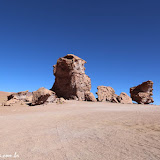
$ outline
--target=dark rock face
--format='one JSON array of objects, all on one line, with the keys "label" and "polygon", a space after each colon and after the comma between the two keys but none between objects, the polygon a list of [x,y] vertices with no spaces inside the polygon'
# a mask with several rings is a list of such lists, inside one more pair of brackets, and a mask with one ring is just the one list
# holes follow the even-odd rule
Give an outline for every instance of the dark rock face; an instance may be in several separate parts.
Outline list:
[{"label": "dark rock face", "polygon": [[56,101],[56,97],[55,92],[49,90],[43,87],[40,88],[36,91],[33,92],[32,104],[30,105],[40,105],[46,103],[52,103]]},{"label": "dark rock face", "polygon": [[72,54],[69,54],[64,57],[60,58],[57,60],[57,64],[53,66],[54,68],[55,82],[51,90],[55,92],[58,97],[64,97],[62,98],[67,99],[84,100],[82,101],[86,100],[86,93],[90,92],[91,88],[91,80],[85,73],[85,69],[84,64],[87,62],[82,59]]},{"label": "dark rock face", "polygon": [[130,92],[132,100],[135,101],[140,104],[149,104],[154,102],[152,97],[150,97],[154,94],[152,93],[153,89],[153,82],[149,80],[149,81],[144,82],[141,84],[137,86],[130,88]]}]

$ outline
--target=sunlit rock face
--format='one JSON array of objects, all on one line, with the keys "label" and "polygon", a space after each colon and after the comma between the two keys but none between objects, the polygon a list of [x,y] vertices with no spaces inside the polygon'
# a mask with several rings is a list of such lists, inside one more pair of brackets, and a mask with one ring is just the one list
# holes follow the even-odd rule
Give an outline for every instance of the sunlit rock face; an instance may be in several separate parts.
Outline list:
[{"label": "sunlit rock face", "polygon": [[[90,98],[88,97],[90,94],[87,93],[90,92],[91,88],[91,80],[85,73],[85,69],[84,65],[86,62],[86,61],[72,54],[69,54],[57,60],[57,64],[53,66],[54,68],[55,82],[51,90],[52,90],[57,93],[55,94],[59,97],[62,97],[66,99],[70,99],[81,100],[83,101],[88,99],[92,100],[94,95],[90,95],[93,96]],[[94,100],[96,100],[95,98],[94,96]],[[87,95],[87,96],[85,95],[86,93]]]},{"label": "sunlit rock face", "polygon": [[132,100],[135,101],[140,104],[149,104],[154,102],[152,97],[150,97],[154,94],[152,93],[153,89],[153,82],[149,80],[149,81],[144,82],[141,84],[137,86],[130,88],[130,92]]},{"label": "sunlit rock face", "polygon": [[118,103],[117,97],[119,96],[115,94],[115,90],[111,87],[103,86],[98,86],[97,88],[98,90],[96,94],[98,95],[98,101],[102,101],[100,102],[105,101],[107,101],[115,103]]}]

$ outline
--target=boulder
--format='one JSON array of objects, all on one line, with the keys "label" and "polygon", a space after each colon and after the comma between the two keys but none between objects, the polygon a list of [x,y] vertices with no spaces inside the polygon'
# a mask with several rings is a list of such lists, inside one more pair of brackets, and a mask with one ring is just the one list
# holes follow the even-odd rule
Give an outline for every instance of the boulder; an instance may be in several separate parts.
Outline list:
[{"label": "boulder", "polygon": [[144,82],[141,84],[137,86],[130,88],[130,92],[132,100],[135,101],[140,104],[149,104],[154,102],[152,97],[150,97],[154,94],[152,93],[153,89],[153,82],[149,80],[149,81]]},{"label": "boulder", "polygon": [[88,101],[97,102],[97,101],[94,95],[92,94],[94,93],[89,92],[85,92],[85,100]]},{"label": "boulder", "polygon": [[83,100],[81,101],[87,100],[86,97],[85,93],[87,92],[87,95],[89,91],[90,93],[91,87],[91,80],[85,73],[85,69],[84,65],[86,62],[86,61],[72,54],[67,54],[67,55],[57,60],[57,64],[53,66],[54,68],[55,82],[51,90],[54,91],[59,98],[62,97],[65,99],[70,99],[79,100]]},{"label": "boulder", "polygon": [[40,88],[36,91],[33,92],[32,104],[30,105],[40,105],[46,103],[52,103],[56,101],[56,96],[55,92],[54,92],[43,87]]},{"label": "boulder", "polygon": [[102,86],[98,86],[97,88],[98,90],[96,94],[98,95],[98,101],[102,101],[100,102],[104,101],[108,101],[111,102],[118,103],[117,99],[117,95],[115,93],[114,89],[111,87]]},{"label": "boulder", "polygon": [[127,104],[132,104],[132,100],[126,93],[122,92],[117,98],[117,100],[120,102],[118,103]]}]

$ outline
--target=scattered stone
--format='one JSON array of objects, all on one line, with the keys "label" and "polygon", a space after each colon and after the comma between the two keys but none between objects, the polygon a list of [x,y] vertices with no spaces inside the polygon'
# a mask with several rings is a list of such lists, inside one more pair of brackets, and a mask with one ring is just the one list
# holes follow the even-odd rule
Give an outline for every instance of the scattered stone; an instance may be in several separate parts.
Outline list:
[{"label": "scattered stone", "polygon": [[32,104],[30,105],[40,105],[46,103],[51,103],[55,101],[56,99],[56,97],[55,92],[54,92],[43,87],[40,88],[36,91],[33,92]]},{"label": "scattered stone", "polygon": [[154,102],[153,98],[151,96],[153,95],[152,90],[153,92],[153,82],[149,80],[149,81],[144,82],[141,84],[137,86],[130,88],[130,92],[132,100],[135,101],[140,104],[149,104]]},{"label": "scattered stone", "polygon": [[122,92],[117,98],[118,101],[123,104],[132,104],[132,100],[126,93]]},{"label": "scattered stone", "polygon": [[84,65],[86,62],[86,61],[72,54],[69,54],[57,60],[57,64],[53,66],[54,68],[55,82],[51,90],[53,90],[56,94],[58,97],[62,97],[65,99],[71,99],[83,101],[88,99],[85,98],[87,97],[86,95],[91,89],[91,80],[85,73],[85,69]]}]

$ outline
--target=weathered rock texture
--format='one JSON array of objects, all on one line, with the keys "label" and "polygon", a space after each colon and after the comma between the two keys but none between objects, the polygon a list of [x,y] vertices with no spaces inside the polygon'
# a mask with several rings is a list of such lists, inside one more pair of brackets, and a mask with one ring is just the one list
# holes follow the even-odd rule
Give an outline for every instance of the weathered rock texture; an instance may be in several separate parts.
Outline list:
[{"label": "weathered rock texture", "polygon": [[60,58],[57,60],[57,64],[53,66],[54,68],[55,82],[51,90],[53,90],[56,94],[58,97],[62,97],[65,99],[86,100],[96,100],[94,99],[92,94],[88,94],[89,91],[90,93],[91,87],[91,80],[85,73],[85,69],[84,65],[86,62],[86,61],[72,54],[69,54],[64,57]]},{"label": "weathered rock texture", "polygon": [[149,81],[144,82],[141,84],[137,86],[130,88],[130,92],[132,100],[135,101],[140,104],[147,104],[152,103],[154,102],[152,97],[150,97],[154,94],[152,93],[153,89],[153,82],[149,80]]},{"label": "weathered rock texture", "polygon": [[25,91],[9,94],[11,95],[7,96],[7,101],[6,101],[2,104],[5,106],[10,106],[16,103],[24,104],[24,102],[31,102],[32,100],[32,93],[27,91]]},{"label": "weathered rock texture", "polygon": [[117,98],[118,101],[123,104],[132,104],[132,100],[131,97],[129,97],[126,93],[122,92]]},{"label": "weathered rock texture", "polygon": [[98,90],[96,94],[98,95],[98,101],[102,101],[100,102],[105,101],[106,101],[118,103],[117,98],[116,100],[117,96],[115,93],[114,89],[111,87],[102,86],[98,86],[97,88]]},{"label": "weathered rock texture", "polygon": [[52,102],[56,101],[56,97],[55,92],[54,92],[43,87],[40,88],[36,91],[33,92],[32,105],[40,105],[46,103],[54,103]]},{"label": "weathered rock texture", "polygon": [[102,86],[98,86],[97,88],[98,90],[96,94],[98,95],[98,101],[108,101],[113,103],[117,103],[130,104],[132,103],[132,99],[125,93],[123,92],[118,96],[119,95],[115,94],[115,90],[111,87]]}]

